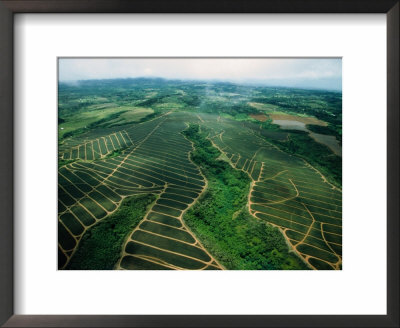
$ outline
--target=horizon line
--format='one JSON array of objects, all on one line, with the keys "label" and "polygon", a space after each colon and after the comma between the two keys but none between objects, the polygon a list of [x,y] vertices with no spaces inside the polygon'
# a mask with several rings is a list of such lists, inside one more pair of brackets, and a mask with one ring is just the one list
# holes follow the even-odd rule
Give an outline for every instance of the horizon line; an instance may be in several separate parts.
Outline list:
[{"label": "horizon line", "polygon": [[[182,82],[186,81],[191,82],[207,82],[230,83],[235,85],[267,87],[286,88],[291,89],[314,90],[321,90],[334,92],[338,92],[342,93],[342,88],[322,88],[306,86],[296,86],[273,84],[269,84],[269,82],[261,80],[249,80],[241,82],[233,80],[217,79],[202,79],[190,78],[186,79],[178,78],[174,79],[162,77],[152,76],[138,76],[136,77],[125,77],[103,78],[90,78],[86,79],[66,80],[58,80],[58,83],[75,84],[79,82],[90,81],[118,80],[127,80],[144,79],[153,80],[178,81]],[[278,79],[272,79],[275,80],[280,80]]]}]

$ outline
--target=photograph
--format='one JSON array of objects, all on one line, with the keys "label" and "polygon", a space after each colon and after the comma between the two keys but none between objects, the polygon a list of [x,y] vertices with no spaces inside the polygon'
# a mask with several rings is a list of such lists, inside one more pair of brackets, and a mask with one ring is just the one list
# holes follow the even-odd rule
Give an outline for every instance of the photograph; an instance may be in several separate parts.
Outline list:
[{"label": "photograph", "polygon": [[[399,86],[399,0],[250,1],[194,2],[132,1],[0,0],[0,102],[3,113],[0,123],[2,204],[0,274],[0,327],[275,327],[399,327],[399,318]],[[301,301],[289,301],[288,295],[301,295]]]},{"label": "photograph", "polygon": [[342,61],[340,57],[292,58],[244,57],[58,57],[58,89],[58,179],[58,270],[342,270]]}]

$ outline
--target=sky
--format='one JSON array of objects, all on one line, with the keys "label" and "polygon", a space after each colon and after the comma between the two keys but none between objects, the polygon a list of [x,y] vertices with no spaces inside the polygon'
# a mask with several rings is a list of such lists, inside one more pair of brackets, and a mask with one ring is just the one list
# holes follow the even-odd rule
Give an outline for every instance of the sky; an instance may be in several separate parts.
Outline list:
[{"label": "sky", "polygon": [[146,77],[159,77],[167,79],[194,80],[210,80],[227,81],[237,83],[306,88],[336,90],[342,90],[342,62],[340,58],[309,58],[305,59],[295,58],[170,58],[59,58],[59,80],[63,82],[74,82],[79,80]]}]

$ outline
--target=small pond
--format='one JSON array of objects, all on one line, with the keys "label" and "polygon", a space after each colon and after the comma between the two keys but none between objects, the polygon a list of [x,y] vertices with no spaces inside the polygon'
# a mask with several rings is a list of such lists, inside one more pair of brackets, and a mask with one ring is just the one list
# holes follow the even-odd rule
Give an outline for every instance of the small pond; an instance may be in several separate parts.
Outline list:
[{"label": "small pond", "polygon": [[308,131],[306,128],[305,123],[293,120],[273,120],[273,123],[279,125],[281,129],[291,129],[295,130]]}]

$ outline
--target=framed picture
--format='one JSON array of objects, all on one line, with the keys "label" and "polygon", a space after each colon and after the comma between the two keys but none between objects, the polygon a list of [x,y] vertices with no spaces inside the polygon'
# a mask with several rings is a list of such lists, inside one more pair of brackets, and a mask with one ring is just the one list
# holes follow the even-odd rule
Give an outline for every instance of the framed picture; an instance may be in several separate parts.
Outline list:
[{"label": "framed picture", "polygon": [[2,114],[1,199],[1,291],[0,322],[5,326],[257,326],[276,327],[325,326],[398,327],[398,194],[399,104],[398,87],[399,1],[306,2],[290,0],[283,2],[194,3],[189,6],[183,2],[93,1],[85,4],[65,1],[0,1]]}]

